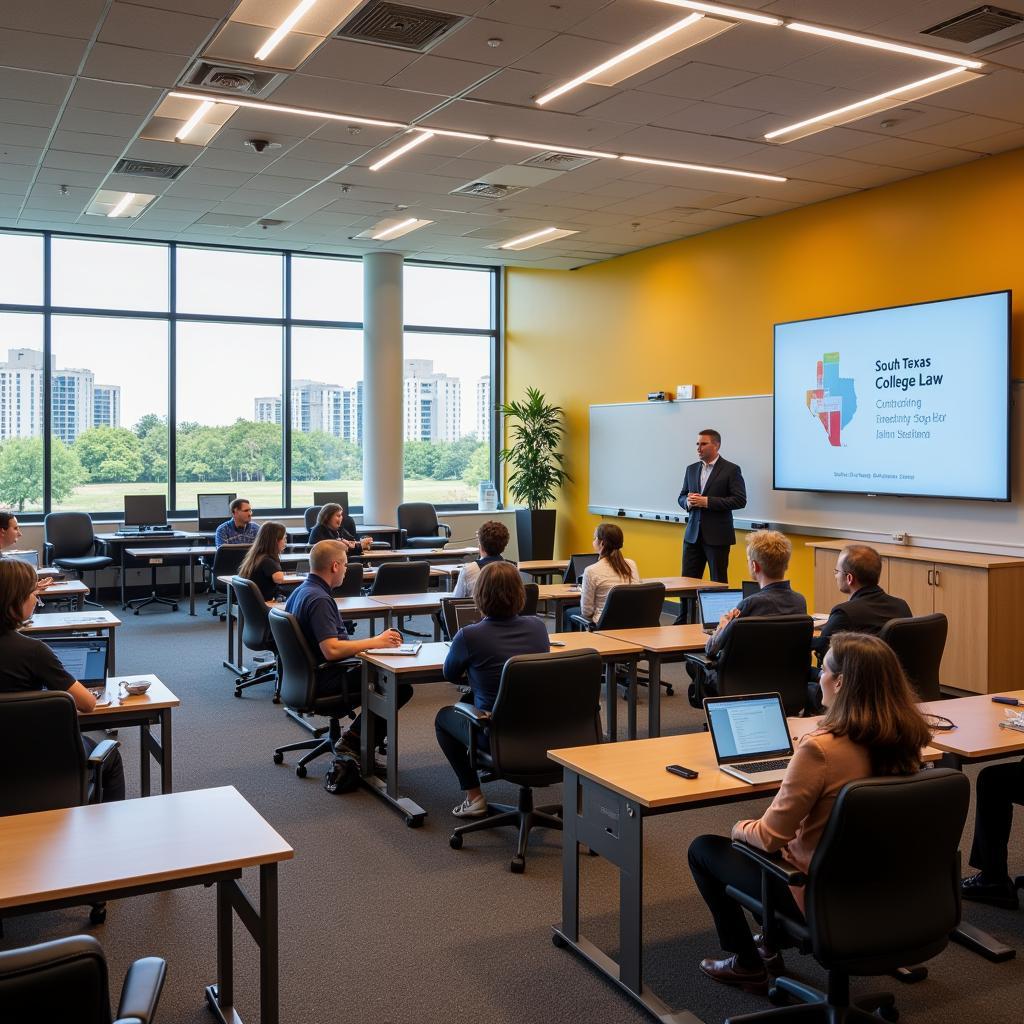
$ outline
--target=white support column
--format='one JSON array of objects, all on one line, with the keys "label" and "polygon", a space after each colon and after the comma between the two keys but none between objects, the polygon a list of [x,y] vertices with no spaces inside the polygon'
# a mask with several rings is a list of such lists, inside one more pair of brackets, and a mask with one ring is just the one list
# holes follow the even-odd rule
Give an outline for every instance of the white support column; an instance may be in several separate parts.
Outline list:
[{"label": "white support column", "polygon": [[364,257],[364,380],[363,439],[364,522],[395,524],[396,509],[403,497],[403,260],[399,253],[375,252]]}]

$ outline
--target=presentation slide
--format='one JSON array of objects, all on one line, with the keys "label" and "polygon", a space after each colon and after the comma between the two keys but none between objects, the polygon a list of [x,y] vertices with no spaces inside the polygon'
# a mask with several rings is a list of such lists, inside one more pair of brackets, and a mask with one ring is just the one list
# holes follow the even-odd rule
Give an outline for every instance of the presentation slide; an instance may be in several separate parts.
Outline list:
[{"label": "presentation slide", "polygon": [[776,325],[774,357],[774,488],[782,489],[1008,500],[1008,291]]}]

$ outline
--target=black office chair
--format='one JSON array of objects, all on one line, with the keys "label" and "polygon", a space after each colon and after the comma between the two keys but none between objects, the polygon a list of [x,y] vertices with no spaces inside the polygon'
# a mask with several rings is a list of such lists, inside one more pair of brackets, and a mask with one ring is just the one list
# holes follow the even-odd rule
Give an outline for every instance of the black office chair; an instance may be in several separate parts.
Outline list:
[{"label": "black office chair", "polygon": [[[300,715],[311,714],[327,716],[329,720],[327,736],[314,735],[313,739],[283,745],[275,749],[273,759],[275,764],[283,763],[285,752],[301,750],[309,751],[298,760],[295,770],[297,777],[304,778],[307,774],[306,765],[314,759],[333,752],[341,734],[340,719],[352,715],[354,705],[359,703],[359,694],[318,697],[316,691],[318,671],[323,665],[310,649],[295,617],[283,609],[269,609],[268,619],[271,633],[277,648],[280,667],[280,697],[285,706]],[[331,664],[356,664],[352,661]]]},{"label": "black office chair", "polygon": [[[811,642],[813,634],[813,621],[809,615],[781,615],[738,618],[731,623],[725,644],[713,660],[702,653],[688,652],[683,659],[705,667],[713,667],[717,677],[716,695],[727,696],[771,692],[779,692],[787,715],[799,715],[807,706],[807,680],[811,662]],[[699,675],[691,689],[690,704],[702,709],[704,696],[713,695],[705,692]]]},{"label": "black office chair", "polygon": [[[110,556],[99,554],[91,517],[85,512],[50,512],[44,518],[44,563],[75,574],[81,580],[88,571],[94,571],[94,586],[99,597],[98,572],[113,565],[114,560]],[[101,604],[85,599],[83,603],[100,609]]]},{"label": "black office chair", "polygon": [[362,593],[364,573],[364,568],[362,562],[351,562],[347,565],[345,577],[339,585],[332,590],[333,596],[340,597],[360,596]]},{"label": "black office chair", "polygon": [[401,504],[397,508],[397,524],[399,528],[400,547],[417,548],[434,548],[443,547],[451,537],[451,528],[445,524],[439,523],[433,504],[422,502],[410,502]]},{"label": "black office chair", "polygon": [[75,935],[0,953],[0,1003],[6,1020],[14,1024],[33,1022],[61,1022],[65,1024],[151,1024],[154,1020],[166,973],[166,961],[157,957],[148,957],[134,961],[123,982],[116,1020],[111,1013],[107,964],[100,943],[90,935]]},{"label": "black office chair", "polygon": [[307,531],[311,531],[318,521],[319,512],[323,506],[319,505],[313,505],[306,508],[304,512],[304,526]]},{"label": "black office chair", "polygon": [[224,544],[217,548],[208,570],[210,591],[216,595],[208,600],[207,605],[208,611],[213,615],[218,615],[221,621],[226,620],[226,614],[219,610],[227,604],[227,595],[228,585],[219,581],[222,576],[236,576],[251,546],[247,544]]},{"label": "black office chair", "polygon": [[[410,594],[428,593],[430,577],[430,564],[425,561],[410,561],[406,562],[388,562],[379,566],[374,579],[367,593],[370,598],[379,595]],[[398,629],[415,636],[426,636],[426,634],[404,629],[404,616],[398,616]],[[370,635],[375,633],[375,618],[370,619]]]},{"label": "black office chair", "polygon": [[942,698],[939,675],[941,662],[948,631],[948,618],[940,612],[929,615],[894,619],[884,625],[878,636],[893,649],[920,701],[934,701]]},{"label": "black office chair", "polygon": [[597,563],[600,556],[596,553],[579,553],[571,555],[568,564],[564,572],[562,582],[566,584],[577,584],[581,582],[584,570],[589,566]]},{"label": "black office chair", "polygon": [[[81,737],[78,714],[73,699],[68,693],[54,690],[0,693],[0,789],[0,817],[97,803],[102,800],[102,772],[118,746],[117,741],[109,738],[98,743],[91,754],[86,754]],[[95,924],[106,920],[105,904],[91,903],[90,921]]]},{"label": "black office chair", "polygon": [[539,599],[539,585],[534,582],[525,582],[524,587],[526,597],[523,609],[520,614],[523,615],[537,615]]},{"label": "black office chair", "polygon": [[[809,1005],[785,1006],[728,1018],[725,1024],[756,1024],[805,1019],[838,1022],[897,1020],[898,1014],[892,994],[877,994],[850,1001],[850,976],[877,976],[928,960],[943,950],[960,919],[960,857],[958,848],[970,801],[970,783],[963,774],[951,769],[931,769],[911,775],[870,778],[846,784],[840,792],[806,875],[789,868],[778,854],[770,855],[739,841],[732,846],[760,866],[764,881],[760,900],[728,886],[727,893],[766,924],[766,944],[773,949],[788,942],[809,953],[828,971],[828,995],[790,977],[778,976],[769,995],[775,1001],[790,995]],[[768,878],[805,889],[805,918],[798,919],[780,914],[774,906]]]},{"label": "black office chair", "polygon": [[266,682],[275,683],[274,703],[279,703],[280,673],[277,648],[270,631],[268,617],[269,610],[256,583],[238,575],[234,575],[229,582],[244,623],[242,637],[243,644],[252,651],[271,652],[274,658],[237,677],[235,682],[234,696],[240,697],[244,689]]},{"label": "black office chair", "polygon": [[[595,650],[581,650],[567,653],[522,655],[511,658],[505,663],[494,708],[489,714],[463,702],[453,706],[471,722],[471,760],[475,768],[483,769],[482,783],[503,779],[520,787],[517,806],[489,804],[490,816],[456,828],[450,836],[450,847],[461,850],[465,834],[509,825],[518,829],[517,848],[509,867],[513,873],[523,873],[530,829],[540,826],[562,830],[562,809],[560,805],[534,807],[532,787],[556,785],[562,778],[562,769],[546,756],[549,749],[600,743],[601,734],[599,701],[603,663]],[[479,750],[477,738],[482,731],[489,739],[489,750]]]}]

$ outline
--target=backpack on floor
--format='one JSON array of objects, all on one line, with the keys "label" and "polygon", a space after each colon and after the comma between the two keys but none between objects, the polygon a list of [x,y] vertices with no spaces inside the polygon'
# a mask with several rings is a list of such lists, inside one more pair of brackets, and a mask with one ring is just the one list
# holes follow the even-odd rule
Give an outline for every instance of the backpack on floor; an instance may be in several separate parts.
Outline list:
[{"label": "backpack on floor", "polygon": [[358,787],[360,778],[359,765],[355,759],[346,755],[334,757],[324,778],[323,787],[329,793],[339,794],[351,792]]}]

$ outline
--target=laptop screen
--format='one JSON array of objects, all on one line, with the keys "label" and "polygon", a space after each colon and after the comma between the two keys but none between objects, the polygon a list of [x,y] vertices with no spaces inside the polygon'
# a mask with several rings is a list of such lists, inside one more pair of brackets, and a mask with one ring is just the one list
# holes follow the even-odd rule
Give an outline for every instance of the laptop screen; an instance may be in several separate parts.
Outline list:
[{"label": "laptop screen", "polygon": [[717,758],[720,764],[792,754],[791,740],[780,695],[773,693],[704,699],[705,711]]},{"label": "laptop screen", "polygon": [[107,673],[108,638],[55,638],[44,641],[53,651],[67,672],[86,687],[105,685]]},{"label": "laptop screen", "polygon": [[38,567],[39,563],[39,552],[36,550],[12,550],[5,553],[3,557],[16,560],[22,561],[34,567]]},{"label": "laptop screen", "polygon": [[699,609],[703,626],[712,628],[717,627],[722,616],[736,607],[743,598],[742,590],[724,589],[717,590],[709,589],[700,589],[698,595]]},{"label": "laptop screen", "polygon": [[468,625],[481,621],[483,616],[479,609],[474,605],[455,605],[453,609],[455,619],[456,631],[457,631]]}]

